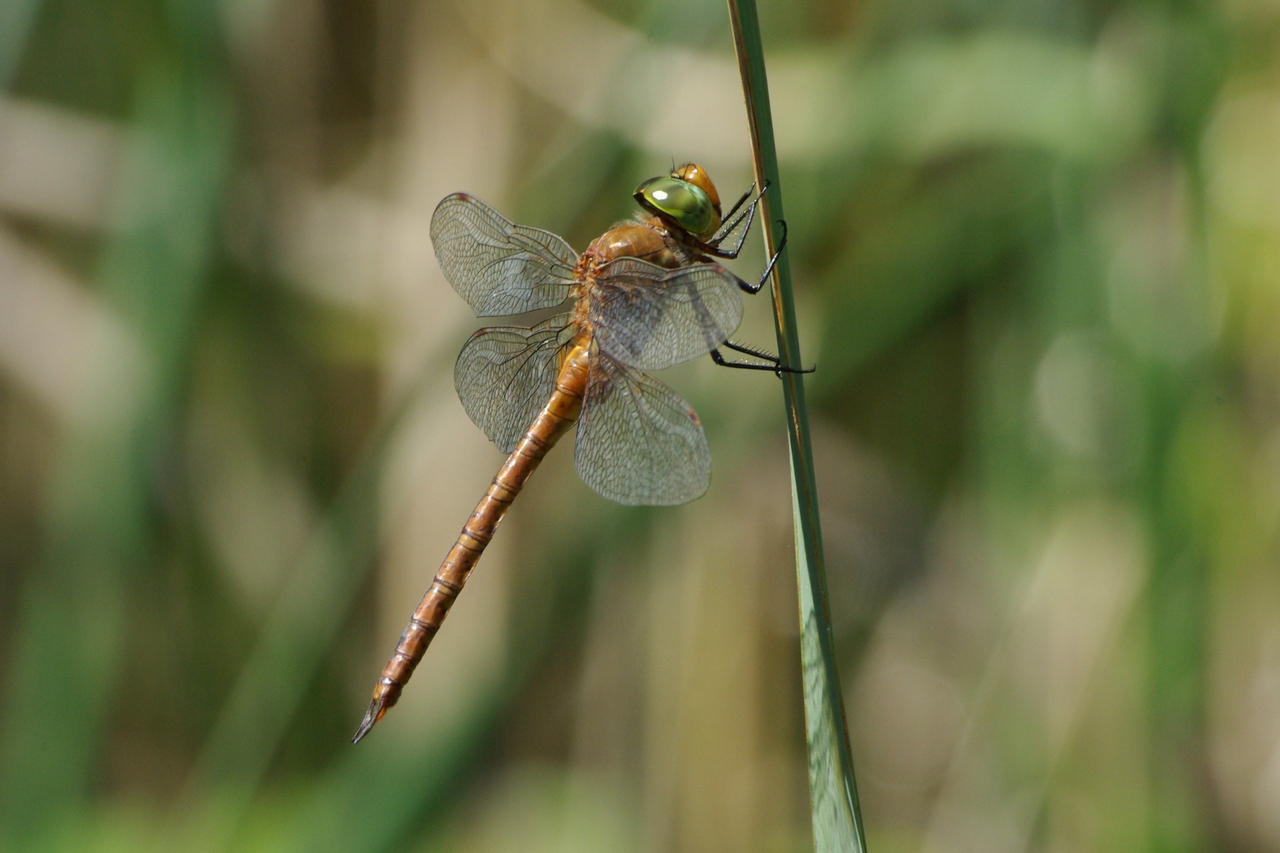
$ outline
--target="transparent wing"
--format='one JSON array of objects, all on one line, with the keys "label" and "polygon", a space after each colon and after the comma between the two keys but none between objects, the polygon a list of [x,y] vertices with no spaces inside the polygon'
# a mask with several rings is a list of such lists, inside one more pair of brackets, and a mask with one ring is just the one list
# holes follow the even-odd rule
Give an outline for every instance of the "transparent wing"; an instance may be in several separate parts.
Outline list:
[{"label": "transparent wing", "polygon": [[596,342],[602,350],[625,365],[645,370],[659,370],[702,355],[725,341],[740,323],[744,309],[735,277],[718,264],[699,264],[671,270],[634,258],[618,258],[602,268],[590,293],[589,314]]},{"label": "transparent wing", "polygon": [[459,355],[454,371],[455,387],[466,412],[502,452],[510,453],[552,393],[558,369],[556,354],[570,315],[557,315],[531,328],[511,327],[492,327],[479,330],[467,341]]},{"label": "transparent wing", "polygon": [[430,230],[437,259],[448,281],[480,317],[510,315],[558,305],[568,297],[577,255],[562,238],[543,230],[513,224],[479,200],[462,193],[455,193],[442,200],[433,214]]},{"label": "transparent wing", "polygon": [[592,361],[587,388],[575,443],[575,465],[582,480],[598,494],[625,505],[672,505],[687,502],[704,494],[710,482],[711,456],[700,421],[690,406],[667,386],[640,371],[624,366],[601,352]]}]

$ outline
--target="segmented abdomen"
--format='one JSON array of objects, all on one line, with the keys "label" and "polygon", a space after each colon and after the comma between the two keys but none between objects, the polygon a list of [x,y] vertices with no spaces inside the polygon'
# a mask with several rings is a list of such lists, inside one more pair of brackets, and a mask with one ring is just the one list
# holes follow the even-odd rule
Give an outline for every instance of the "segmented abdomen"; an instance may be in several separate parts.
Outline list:
[{"label": "segmented abdomen", "polygon": [[589,340],[575,341],[559,372],[552,396],[527,430],[496,476],[471,515],[410,620],[376,684],[369,709],[353,740],[358,742],[396,701],[492,537],[510,505],[547,452],[579,416],[587,383]]}]

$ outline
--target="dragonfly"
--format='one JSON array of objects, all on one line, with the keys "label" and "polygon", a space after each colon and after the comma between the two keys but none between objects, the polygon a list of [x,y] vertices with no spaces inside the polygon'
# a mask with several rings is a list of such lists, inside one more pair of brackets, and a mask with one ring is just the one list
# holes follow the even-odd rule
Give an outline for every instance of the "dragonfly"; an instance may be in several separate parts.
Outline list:
[{"label": "dragonfly", "polygon": [[[564,239],[544,230],[512,223],[473,196],[458,192],[443,199],[434,212],[429,230],[443,275],[480,317],[509,316],[565,305],[568,310],[531,326],[492,326],[476,331],[462,348],[454,370],[455,387],[466,413],[508,457],[470,516],[408,624],[375,685],[370,705],[352,741],[358,743],[396,702],[510,506],[547,452],[576,423],[575,468],[586,485],[604,497],[625,505],[679,505],[703,495],[710,483],[711,457],[702,424],[689,403],[648,374],[707,354],[724,367],[801,373],[762,349],[730,341],[744,314],[741,294],[761,290],[785,244],[785,235],[757,283],[745,281],[717,262],[738,257],[767,184],[756,194],[754,185],[723,215],[718,192],[705,170],[692,162],[641,184],[633,194],[643,213],[606,231],[579,256]],[[724,357],[721,347],[751,358]]]}]

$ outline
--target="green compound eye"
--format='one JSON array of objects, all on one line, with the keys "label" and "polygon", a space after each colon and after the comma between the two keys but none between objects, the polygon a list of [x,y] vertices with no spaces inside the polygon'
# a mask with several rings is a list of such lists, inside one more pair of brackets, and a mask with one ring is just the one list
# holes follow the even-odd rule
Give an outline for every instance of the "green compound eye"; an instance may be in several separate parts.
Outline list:
[{"label": "green compound eye", "polygon": [[637,202],[650,211],[663,215],[694,235],[703,235],[714,226],[714,211],[712,203],[704,191],[691,183],[670,177],[657,177],[644,182],[636,189],[634,196]]}]

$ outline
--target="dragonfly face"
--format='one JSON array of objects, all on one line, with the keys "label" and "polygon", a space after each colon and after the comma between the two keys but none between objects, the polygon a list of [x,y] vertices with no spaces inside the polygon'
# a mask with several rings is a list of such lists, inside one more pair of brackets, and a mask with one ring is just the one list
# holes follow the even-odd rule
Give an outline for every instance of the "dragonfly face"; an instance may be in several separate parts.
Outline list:
[{"label": "dragonfly face", "polygon": [[689,163],[676,169],[668,176],[652,178],[642,183],[632,194],[636,201],[647,210],[657,216],[665,223],[696,238],[710,238],[721,226],[721,208],[718,193],[708,174],[697,164]]},{"label": "dragonfly face", "polygon": [[694,184],[674,177],[657,177],[644,182],[635,190],[634,197],[642,206],[681,229],[699,237],[712,234],[719,224],[719,216],[706,192]]}]

